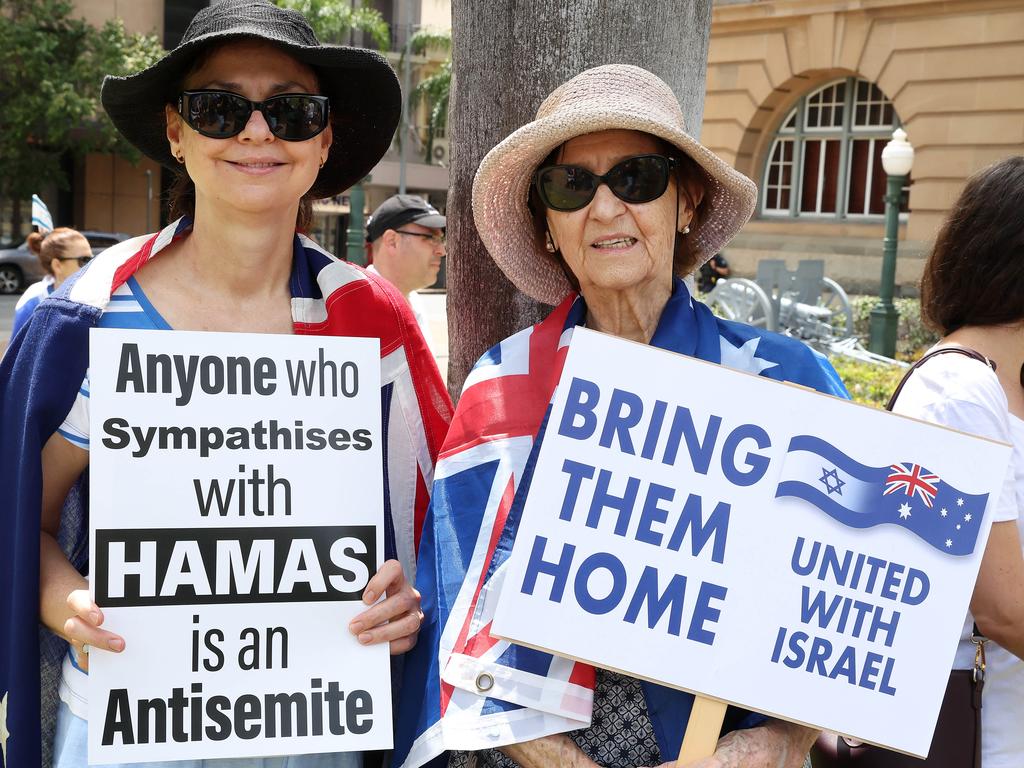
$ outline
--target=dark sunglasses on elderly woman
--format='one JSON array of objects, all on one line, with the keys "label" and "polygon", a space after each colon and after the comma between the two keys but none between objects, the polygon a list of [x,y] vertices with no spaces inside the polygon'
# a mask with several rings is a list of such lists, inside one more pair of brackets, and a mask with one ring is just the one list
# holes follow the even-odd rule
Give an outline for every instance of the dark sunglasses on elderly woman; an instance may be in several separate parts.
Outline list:
[{"label": "dark sunglasses on elderly woman", "polygon": [[619,162],[602,176],[576,165],[553,165],[540,168],[535,174],[534,185],[544,205],[550,209],[565,212],[580,210],[592,201],[600,184],[606,184],[614,195],[625,202],[636,204],[650,202],[662,196],[667,188],[671,170],[676,164],[677,160],[662,155],[649,154],[630,157]]},{"label": "dark sunglasses on elderly woman", "polygon": [[203,136],[218,139],[230,138],[242,132],[254,111],[259,111],[263,116],[270,130],[276,137],[286,141],[305,141],[318,135],[328,126],[329,100],[326,96],[292,93],[273,96],[261,102],[255,102],[233,92],[214,90],[183,91],[179,98],[177,108],[187,124]]}]

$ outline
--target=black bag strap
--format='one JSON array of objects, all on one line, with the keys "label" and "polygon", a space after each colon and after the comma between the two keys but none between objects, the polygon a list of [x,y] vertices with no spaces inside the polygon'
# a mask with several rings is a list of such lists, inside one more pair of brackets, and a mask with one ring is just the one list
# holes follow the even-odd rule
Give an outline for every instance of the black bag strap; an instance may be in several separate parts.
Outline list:
[{"label": "black bag strap", "polygon": [[892,411],[897,399],[912,373],[929,360],[939,355],[949,353],[961,354],[988,365],[994,372],[996,368],[996,363],[974,350],[964,347],[949,346],[932,350],[923,356],[908,369],[894,391],[885,407],[886,410]]}]

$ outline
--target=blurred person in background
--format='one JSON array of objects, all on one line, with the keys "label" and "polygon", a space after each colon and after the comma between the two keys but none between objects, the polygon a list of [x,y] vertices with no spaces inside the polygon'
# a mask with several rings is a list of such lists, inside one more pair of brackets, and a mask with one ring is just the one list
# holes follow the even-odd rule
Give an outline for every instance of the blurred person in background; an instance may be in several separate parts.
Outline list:
[{"label": "blurred person in background", "polygon": [[395,195],[384,201],[373,213],[367,223],[367,241],[371,244],[372,263],[368,271],[378,274],[397,287],[410,304],[428,345],[433,349],[434,343],[424,307],[416,292],[432,285],[436,282],[442,259],[446,254],[445,236],[446,218],[425,200],[414,195]]},{"label": "blurred person in background", "polygon": [[15,335],[41,301],[54,292],[69,277],[92,259],[92,250],[86,238],[74,229],[62,227],[46,233],[34,232],[28,236],[27,242],[29,249],[36,254],[46,274],[42,280],[30,286],[16,304],[11,337]]}]

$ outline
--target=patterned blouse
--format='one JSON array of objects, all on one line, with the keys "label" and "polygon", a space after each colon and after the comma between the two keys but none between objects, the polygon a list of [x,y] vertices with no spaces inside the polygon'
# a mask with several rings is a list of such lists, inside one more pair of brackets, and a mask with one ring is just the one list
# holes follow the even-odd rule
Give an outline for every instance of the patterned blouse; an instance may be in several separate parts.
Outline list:
[{"label": "patterned blouse", "polygon": [[[570,732],[569,736],[590,759],[607,768],[632,768],[636,766],[658,766],[662,762],[640,681],[618,673],[597,668],[592,720],[590,728]],[[449,768],[473,768],[475,763],[475,768],[519,768],[518,764],[498,750],[487,750],[474,753],[453,752],[449,761]]]}]

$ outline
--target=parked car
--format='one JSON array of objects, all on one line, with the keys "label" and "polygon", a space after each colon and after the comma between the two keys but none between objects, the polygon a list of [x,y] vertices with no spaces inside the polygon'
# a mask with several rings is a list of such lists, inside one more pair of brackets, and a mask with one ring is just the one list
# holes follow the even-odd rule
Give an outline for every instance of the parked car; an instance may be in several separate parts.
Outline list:
[{"label": "parked car", "polygon": [[[0,294],[18,293],[31,284],[41,279],[45,274],[36,255],[30,251],[26,241],[17,247],[0,249]],[[90,244],[94,256],[111,246],[131,237],[127,234],[84,230],[82,232]]]}]

